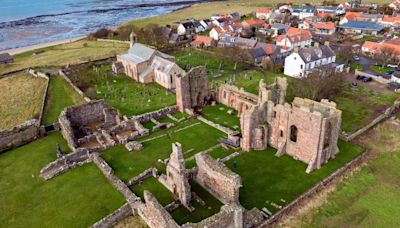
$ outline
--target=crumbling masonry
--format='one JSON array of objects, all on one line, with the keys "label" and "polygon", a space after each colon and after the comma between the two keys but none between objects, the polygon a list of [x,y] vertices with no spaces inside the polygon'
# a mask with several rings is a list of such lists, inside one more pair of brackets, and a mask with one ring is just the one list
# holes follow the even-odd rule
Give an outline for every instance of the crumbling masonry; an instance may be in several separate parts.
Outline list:
[{"label": "crumbling masonry", "polygon": [[[330,159],[334,157],[339,151],[337,145],[340,130],[341,120],[341,111],[336,108],[336,104],[327,100],[322,100],[318,102],[307,99],[295,98],[291,106],[285,102],[285,98],[287,87],[287,83],[286,78],[276,78],[275,83],[270,86],[266,85],[263,80],[260,81],[259,90],[259,94],[256,103],[253,95],[246,99],[239,89],[231,89],[227,92],[226,86],[221,86],[220,91],[220,100],[223,99],[227,105],[241,112],[240,117],[242,136],[241,143],[241,147],[244,151],[257,150],[265,150],[268,145],[277,149],[277,156],[287,154],[308,164],[307,173],[319,168]],[[244,110],[241,105],[237,105],[242,100],[250,101]],[[230,96],[229,100],[225,95]]]}]

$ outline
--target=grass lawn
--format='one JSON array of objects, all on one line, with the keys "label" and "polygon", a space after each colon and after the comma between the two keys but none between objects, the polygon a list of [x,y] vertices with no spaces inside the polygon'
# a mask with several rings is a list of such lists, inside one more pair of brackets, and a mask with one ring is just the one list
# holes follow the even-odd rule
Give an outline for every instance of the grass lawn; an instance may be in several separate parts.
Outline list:
[{"label": "grass lawn", "polygon": [[388,71],[392,70],[396,70],[396,68],[388,67],[372,66],[369,67],[376,73],[380,74],[384,74]]},{"label": "grass lawn", "polygon": [[144,201],[144,190],[146,190],[152,193],[157,200],[161,205],[165,206],[174,201],[174,199],[172,193],[154,177],[151,177],[146,179],[141,183],[130,187],[132,191]]},{"label": "grass lawn", "polygon": [[[240,201],[243,206],[248,209],[255,207],[261,209],[265,207],[272,212],[279,210],[270,204],[273,203],[284,206],[285,205],[310,188],[334,171],[339,168],[362,152],[362,148],[339,140],[339,148],[341,152],[337,155],[335,159],[331,160],[319,170],[315,170],[309,174],[306,173],[307,164],[295,160],[291,157],[286,155],[278,158],[275,155],[276,150],[270,147],[265,151],[255,151],[244,153],[238,157],[232,160],[227,162],[227,166],[233,171],[237,173],[241,176],[243,186],[240,191]],[[233,168],[233,161],[237,161],[237,167]]]},{"label": "grass lawn", "polygon": [[64,108],[71,106],[86,103],[82,96],[79,95],[62,77],[57,76],[55,77],[51,77],[47,97],[42,123],[48,125],[58,121],[59,115]]},{"label": "grass lawn", "polygon": [[[171,54],[175,56],[177,64],[182,68],[188,70],[193,67],[200,66],[206,66],[209,77],[212,78],[232,73],[235,69],[235,63],[228,61],[224,61],[219,57],[215,55],[208,53],[196,50],[186,50],[182,51],[178,51]],[[245,66],[242,64],[237,64],[236,69],[237,71]]]},{"label": "grass lawn", "polygon": [[352,71],[359,70],[359,71],[363,70],[363,65],[361,64],[353,63],[351,64],[350,65],[350,70]]},{"label": "grass lawn", "polygon": [[226,157],[233,153],[236,150],[230,149],[226,149],[222,147],[218,147],[220,148],[217,148],[209,152],[208,154],[215,159],[221,159]]},{"label": "grass lawn", "polygon": [[184,224],[188,222],[192,222],[194,223],[198,222],[219,212],[222,203],[220,202],[204,189],[194,181],[190,182],[191,187],[191,191],[196,193],[205,203],[205,205],[202,205],[194,200],[193,199],[192,204],[195,209],[193,212],[189,212],[187,209],[182,206],[177,209],[171,213],[172,216],[178,224]]},{"label": "grass lawn", "polygon": [[88,164],[70,171],[46,182],[38,176],[40,169],[52,161],[56,159],[56,144],[60,143],[64,151],[68,151],[68,148],[60,133],[54,133],[44,138],[0,155],[0,168],[1,172],[0,185],[0,225],[6,227],[88,227],[124,204],[125,200],[118,192],[106,179],[98,168],[93,164]]},{"label": "grass lawn", "polygon": [[[285,75],[276,73],[256,70],[249,70],[245,71],[239,73],[227,76],[219,77],[211,81],[211,88],[217,89],[219,85],[225,83],[232,84],[240,88],[244,88],[248,92],[255,94],[258,94],[259,86],[259,81],[263,78],[267,85],[274,83],[275,77],[286,77]],[[290,79],[288,76],[288,81]],[[290,86],[290,80],[289,84]]]},{"label": "grass lawn", "polygon": [[343,92],[333,99],[336,102],[338,109],[342,110],[342,123],[341,128],[346,132],[350,133],[355,131],[364,126],[374,119],[378,115],[382,112],[395,101],[398,95],[394,93],[384,93],[378,92],[378,93],[365,90],[363,87],[358,87],[355,89],[349,88],[345,88]]},{"label": "grass lawn", "polygon": [[9,65],[0,65],[0,75],[6,73],[22,69],[43,66],[61,66],[69,64],[75,64],[91,60],[101,59],[115,56],[116,55],[127,51],[130,45],[124,44],[106,42],[82,40],[75,42],[44,48],[42,53],[33,56],[33,51],[23,53],[14,56],[14,63]]},{"label": "grass lawn", "polygon": [[[114,170],[116,175],[121,179],[126,181],[142,172],[148,168],[155,167],[159,169],[159,171],[164,172],[165,166],[157,161],[159,159],[165,159],[169,157],[172,151],[172,143],[177,142],[182,144],[184,155],[187,158],[192,156],[198,152],[205,150],[217,144],[219,138],[223,136],[223,133],[211,127],[196,120],[189,120],[169,129],[161,130],[153,133],[148,136],[139,139],[138,141],[142,141],[148,139],[153,139],[143,143],[144,148],[141,151],[129,152],[122,146],[117,146],[102,152],[102,156],[110,165]],[[180,129],[184,129],[177,132],[175,132]],[[161,138],[154,138],[159,136]]]},{"label": "grass lawn", "polygon": [[324,203],[320,206],[313,209],[304,216],[299,218],[298,224],[292,224],[291,227],[307,227],[311,225],[317,227],[400,227],[400,221],[397,216],[400,214],[400,182],[398,176],[400,169],[400,131],[399,127],[391,124],[385,123],[372,130],[367,136],[361,139],[363,145],[364,143],[372,154],[374,159],[366,164],[362,169],[340,183],[333,192],[329,194]]},{"label": "grass lawn", "polygon": [[73,82],[76,85],[90,97],[98,99],[104,99],[110,105],[116,108],[126,115],[131,116],[157,110],[167,106],[175,105],[176,101],[175,95],[171,92],[168,91],[156,83],[148,84],[143,84],[139,83],[127,76],[123,74],[116,76],[110,75],[111,69],[111,65],[106,65],[94,70],[93,68],[87,69],[88,68],[79,69],[70,75],[69,77]]},{"label": "grass lawn", "polygon": [[44,95],[47,83],[46,79],[38,77],[34,77],[28,74],[23,73],[19,73],[12,76],[0,79],[0,89],[1,93],[0,98],[0,130],[11,128],[28,120],[34,118],[39,118]]},{"label": "grass lawn", "polygon": [[[201,112],[203,117],[214,122],[226,127],[228,127],[234,130],[239,130],[240,132],[240,119],[237,115],[237,111],[222,104],[218,104],[214,106],[207,106],[203,108]],[[232,114],[227,114],[228,110],[232,110]]]}]

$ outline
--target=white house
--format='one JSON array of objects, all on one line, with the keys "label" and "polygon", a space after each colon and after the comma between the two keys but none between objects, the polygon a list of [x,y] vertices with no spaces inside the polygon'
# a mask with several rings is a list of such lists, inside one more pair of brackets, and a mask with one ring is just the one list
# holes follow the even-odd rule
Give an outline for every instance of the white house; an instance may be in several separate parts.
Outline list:
[{"label": "white house", "polygon": [[188,21],[180,23],[178,27],[177,26],[177,31],[178,35],[186,35],[203,32],[204,31],[206,30],[207,26],[203,26],[201,22],[193,20],[192,21]]},{"label": "white house", "polygon": [[272,11],[270,9],[266,8],[260,8],[260,9],[256,11],[256,18],[263,20],[268,20],[271,15]]},{"label": "white house", "polygon": [[344,64],[339,65],[335,63],[336,59],[336,55],[330,47],[326,45],[321,46],[317,45],[313,47],[304,48],[299,50],[295,49],[295,50],[292,54],[285,58],[284,74],[293,77],[300,78],[305,77],[315,69],[322,67],[328,67],[340,72],[343,71]]},{"label": "white house", "polygon": [[302,8],[297,8],[293,9],[292,15],[295,16],[296,16],[300,19],[308,18],[309,17],[313,17],[315,15],[316,11],[315,7],[300,7]]},{"label": "white house", "polygon": [[279,46],[283,47],[287,47],[291,50],[295,47],[299,47],[303,48],[311,45],[312,41],[312,35],[310,31],[308,30],[293,28],[291,26],[287,32],[287,34],[278,36],[276,39],[276,44]]},{"label": "white house", "polygon": [[211,30],[209,34],[210,37],[217,41],[219,40],[224,33],[229,32],[233,32],[233,28],[231,26],[227,25],[228,26],[217,26],[212,29]]}]

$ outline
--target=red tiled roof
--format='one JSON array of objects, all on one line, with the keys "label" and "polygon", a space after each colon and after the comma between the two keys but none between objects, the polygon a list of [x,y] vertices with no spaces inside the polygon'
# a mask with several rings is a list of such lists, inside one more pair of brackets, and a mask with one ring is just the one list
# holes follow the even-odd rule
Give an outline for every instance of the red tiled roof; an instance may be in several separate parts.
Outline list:
[{"label": "red tiled roof", "polygon": [[256,13],[267,14],[271,12],[271,10],[267,8],[261,8],[257,10]]},{"label": "red tiled roof", "polygon": [[263,25],[265,24],[265,21],[257,19],[250,19],[246,21],[245,21],[248,25],[252,26]]},{"label": "red tiled roof", "polygon": [[207,36],[205,36],[197,35],[195,40],[191,43],[193,44],[198,45],[204,44],[209,45],[211,45],[212,41],[212,38]]},{"label": "red tiled roof", "polygon": [[331,30],[335,29],[335,24],[332,22],[319,22],[315,24],[315,28],[318,29],[322,29]]},{"label": "red tiled roof", "polygon": [[367,41],[363,44],[363,48],[366,48],[372,51],[378,51],[383,48],[387,48],[387,49],[392,51],[394,55],[400,55],[400,38],[399,38],[397,39],[396,39],[388,41],[382,43],[378,43],[369,41]]},{"label": "red tiled roof", "polygon": [[312,35],[310,31],[306,29],[301,29],[290,27],[286,35],[281,35],[276,38],[276,41],[279,42],[286,38],[288,38],[292,43],[296,43],[312,39]]}]

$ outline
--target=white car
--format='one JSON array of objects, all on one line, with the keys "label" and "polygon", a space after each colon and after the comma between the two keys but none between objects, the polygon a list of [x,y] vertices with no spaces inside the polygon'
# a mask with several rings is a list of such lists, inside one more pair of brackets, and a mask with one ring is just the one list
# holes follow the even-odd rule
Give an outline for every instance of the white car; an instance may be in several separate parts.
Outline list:
[{"label": "white car", "polygon": [[355,61],[359,61],[361,59],[357,56],[353,56],[353,58]]},{"label": "white car", "polygon": [[387,64],[387,67],[396,68],[398,67],[398,65],[392,64]]}]

